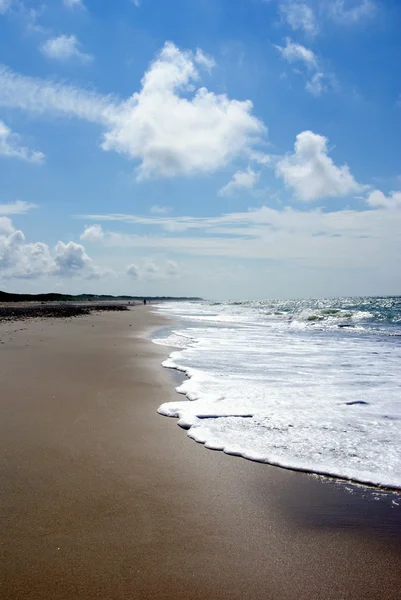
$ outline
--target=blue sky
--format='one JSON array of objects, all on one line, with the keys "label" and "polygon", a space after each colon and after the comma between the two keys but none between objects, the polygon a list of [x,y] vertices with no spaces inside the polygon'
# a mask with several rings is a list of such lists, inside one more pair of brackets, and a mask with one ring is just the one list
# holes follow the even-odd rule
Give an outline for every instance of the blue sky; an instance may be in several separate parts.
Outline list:
[{"label": "blue sky", "polygon": [[0,290],[33,292],[48,291],[143,294],[196,295],[213,298],[249,298],[400,294],[401,154],[401,4],[394,0],[205,0],[0,0]]}]

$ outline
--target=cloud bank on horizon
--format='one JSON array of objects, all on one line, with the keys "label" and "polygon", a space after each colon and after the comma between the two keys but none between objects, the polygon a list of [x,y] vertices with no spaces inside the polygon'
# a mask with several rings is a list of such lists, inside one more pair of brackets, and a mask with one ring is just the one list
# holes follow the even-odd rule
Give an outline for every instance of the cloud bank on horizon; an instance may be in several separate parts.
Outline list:
[{"label": "cloud bank on horizon", "polygon": [[[336,0],[330,4],[317,0],[262,0],[247,9],[248,21],[242,23],[245,0],[234,7],[226,0],[218,0],[222,12],[229,11],[236,28],[217,21],[213,35],[207,25],[210,14],[201,7],[186,7],[181,16],[187,24],[187,44],[166,40],[161,47],[153,40],[154,22],[148,4],[123,0],[118,7],[100,8],[94,1],[66,0],[54,3],[0,0],[0,28],[8,28],[8,44],[0,44],[0,287],[18,291],[60,290],[226,297],[308,296],[400,293],[399,269],[401,208],[399,156],[399,87],[387,83],[397,81],[396,62],[386,62],[400,33],[395,18],[401,11],[391,0],[379,4],[371,0]],[[181,26],[160,0],[154,0],[170,34]],[[127,30],[119,46],[106,52],[103,41],[116,35],[123,23]],[[366,70],[366,51],[376,55],[376,63]],[[138,30],[147,35],[133,44],[127,40]],[[32,48],[29,60],[23,46]]]}]

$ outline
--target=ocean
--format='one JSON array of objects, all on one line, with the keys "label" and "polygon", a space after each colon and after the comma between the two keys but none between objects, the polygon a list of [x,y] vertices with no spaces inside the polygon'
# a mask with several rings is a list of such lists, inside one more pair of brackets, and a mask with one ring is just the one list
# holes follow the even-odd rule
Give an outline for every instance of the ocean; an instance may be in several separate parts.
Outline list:
[{"label": "ocean", "polygon": [[181,371],[188,376],[176,390],[186,397],[160,406],[159,414],[179,419],[178,424],[188,430],[188,436],[210,448],[269,464],[391,488],[401,488],[401,297],[365,297],[309,300],[277,300],[234,302],[168,302],[153,307],[160,313],[172,319],[172,326],[159,332],[153,341],[174,350],[162,365]]}]

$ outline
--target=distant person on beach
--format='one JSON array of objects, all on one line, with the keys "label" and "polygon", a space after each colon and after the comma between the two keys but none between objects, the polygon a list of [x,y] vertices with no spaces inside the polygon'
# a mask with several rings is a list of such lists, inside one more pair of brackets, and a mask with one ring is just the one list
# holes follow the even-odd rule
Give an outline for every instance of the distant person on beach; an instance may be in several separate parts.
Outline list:
[{"label": "distant person on beach", "polygon": [[145,305],[147,304],[147,300],[145,298],[143,301],[144,306]]}]

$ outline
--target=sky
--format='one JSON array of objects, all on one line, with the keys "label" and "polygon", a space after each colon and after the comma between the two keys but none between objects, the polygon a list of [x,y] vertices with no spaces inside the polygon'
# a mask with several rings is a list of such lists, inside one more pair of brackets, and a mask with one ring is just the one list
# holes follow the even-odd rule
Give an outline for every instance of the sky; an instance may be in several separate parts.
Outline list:
[{"label": "sky", "polygon": [[12,292],[45,292],[196,296],[214,299],[258,299],[401,294],[401,1],[389,0],[0,0],[0,289]]}]

